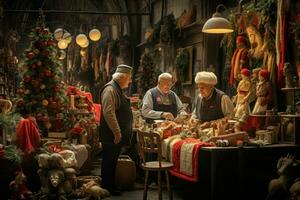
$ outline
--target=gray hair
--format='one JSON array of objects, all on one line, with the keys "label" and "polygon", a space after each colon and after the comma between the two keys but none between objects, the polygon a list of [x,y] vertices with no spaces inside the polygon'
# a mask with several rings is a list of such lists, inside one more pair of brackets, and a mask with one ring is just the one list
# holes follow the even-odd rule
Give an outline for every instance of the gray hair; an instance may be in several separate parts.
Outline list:
[{"label": "gray hair", "polygon": [[115,80],[120,80],[126,77],[128,74],[119,72],[116,72],[112,75],[112,79]]},{"label": "gray hair", "polygon": [[163,73],[161,74],[160,74],[158,78],[158,82],[162,81],[160,80],[163,79],[168,79],[172,80],[172,75],[169,73]]}]

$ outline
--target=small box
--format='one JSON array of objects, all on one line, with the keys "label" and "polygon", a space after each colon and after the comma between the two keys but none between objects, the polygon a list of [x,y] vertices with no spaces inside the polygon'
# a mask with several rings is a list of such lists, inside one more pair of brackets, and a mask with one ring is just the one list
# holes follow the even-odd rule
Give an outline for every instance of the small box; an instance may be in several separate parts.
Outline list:
[{"label": "small box", "polygon": [[53,138],[66,139],[67,137],[67,136],[66,132],[48,132],[48,138]]}]

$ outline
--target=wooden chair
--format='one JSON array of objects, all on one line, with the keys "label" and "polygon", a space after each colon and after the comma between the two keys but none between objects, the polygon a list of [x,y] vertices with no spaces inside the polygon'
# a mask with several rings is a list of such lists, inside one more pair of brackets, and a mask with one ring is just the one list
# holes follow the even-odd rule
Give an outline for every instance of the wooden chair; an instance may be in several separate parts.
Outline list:
[{"label": "wooden chair", "polygon": [[[146,171],[145,178],[145,182],[144,189],[143,200],[147,200],[148,182],[149,171],[157,171],[158,175],[158,184],[159,200],[163,199],[162,198],[161,176],[161,172],[164,171],[166,176],[167,187],[169,194],[169,199],[172,200],[172,194],[169,181],[169,177],[168,170],[173,167],[173,164],[169,162],[163,161],[162,156],[161,143],[161,139],[159,134],[155,132],[149,131],[151,132],[146,132],[139,130],[138,131],[138,143],[139,151],[141,158],[141,168]],[[146,161],[145,156],[148,153],[156,153],[157,155],[157,160],[153,161]]]}]

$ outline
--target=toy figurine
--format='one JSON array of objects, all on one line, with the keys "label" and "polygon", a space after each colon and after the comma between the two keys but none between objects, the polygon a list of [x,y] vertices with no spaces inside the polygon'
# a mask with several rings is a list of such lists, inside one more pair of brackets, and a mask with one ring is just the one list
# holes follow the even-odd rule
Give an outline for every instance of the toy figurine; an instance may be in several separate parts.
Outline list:
[{"label": "toy figurine", "polygon": [[249,98],[251,93],[251,89],[250,72],[248,69],[245,68],[241,70],[241,72],[242,80],[238,83],[237,91],[236,106],[234,110],[235,114],[234,117],[237,119],[245,119],[245,117],[249,115],[250,111],[249,104]]},{"label": "toy figurine", "polygon": [[240,35],[240,36],[237,37],[236,40],[237,47],[234,53],[232,58],[231,65],[230,77],[229,84],[233,86],[235,82],[237,82],[241,80],[241,69],[244,68],[248,68],[248,59],[249,61],[248,54],[248,50],[246,45],[247,41],[245,37]]},{"label": "toy figurine", "polygon": [[259,81],[256,87],[256,93],[257,99],[254,108],[252,112],[254,114],[265,114],[265,110],[266,111],[269,104],[271,103],[272,99],[272,91],[271,82],[267,79],[269,79],[269,72],[265,69],[261,69],[259,73]]}]

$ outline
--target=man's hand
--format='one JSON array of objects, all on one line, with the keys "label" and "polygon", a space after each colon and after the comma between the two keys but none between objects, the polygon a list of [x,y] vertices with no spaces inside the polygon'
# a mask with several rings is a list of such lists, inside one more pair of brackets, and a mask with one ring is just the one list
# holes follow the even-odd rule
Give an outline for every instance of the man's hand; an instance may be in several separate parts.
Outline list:
[{"label": "man's hand", "polygon": [[211,124],[208,120],[207,122],[203,122],[200,126],[200,128],[205,129],[205,128],[209,128],[211,125]]},{"label": "man's hand", "polygon": [[174,118],[173,114],[169,112],[163,112],[162,114],[162,118],[166,119],[167,120],[173,120]]},{"label": "man's hand", "polygon": [[118,133],[114,135],[114,143],[117,144],[121,142],[122,137],[121,133]]}]

